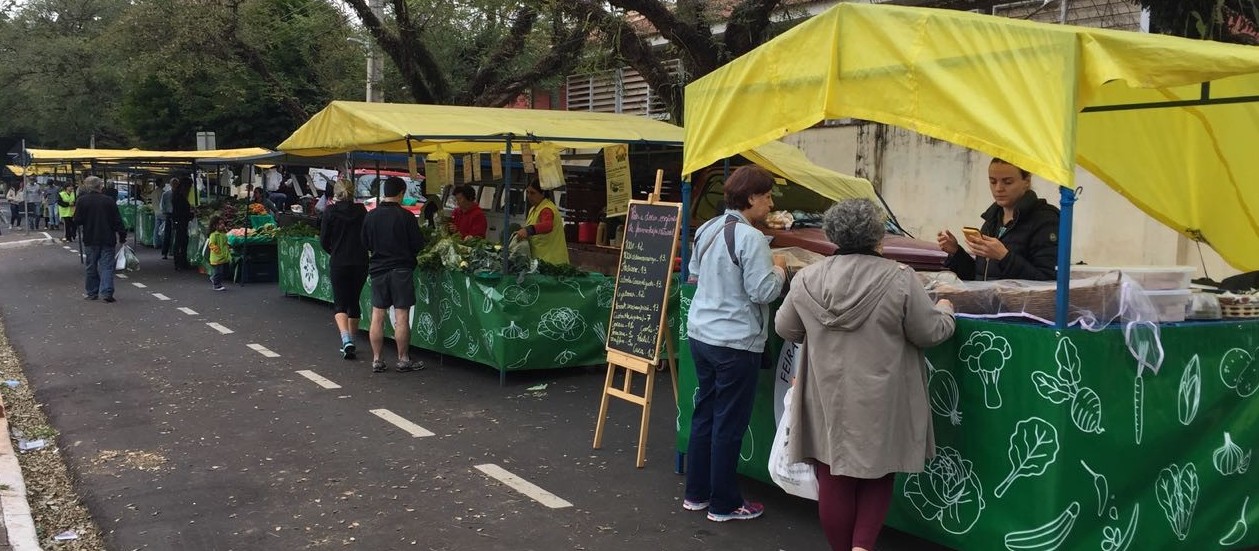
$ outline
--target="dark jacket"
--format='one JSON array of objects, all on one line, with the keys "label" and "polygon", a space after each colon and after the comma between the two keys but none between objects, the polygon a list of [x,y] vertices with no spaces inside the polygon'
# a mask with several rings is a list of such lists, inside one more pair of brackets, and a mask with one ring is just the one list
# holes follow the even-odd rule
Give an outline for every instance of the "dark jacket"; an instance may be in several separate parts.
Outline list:
[{"label": "dark jacket", "polygon": [[998,238],[1010,252],[1000,261],[991,261],[985,258],[974,258],[961,249],[947,259],[946,266],[964,280],[1022,279],[1029,280],[1052,280],[1056,278],[1058,247],[1059,209],[1049,204],[1030,190],[1016,203],[1014,218],[1001,234],[1003,208],[994,203],[983,215],[984,223],[980,230],[983,235]]},{"label": "dark jacket", "polygon": [[185,222],[190,221],[193,217],[193,213],[191,205],[188,200],[187,195],[189,191],[187,187],[181,186],[173,189],[172,200],[172,209],[171,218],[175,221],[181,221]]},{"label": "dark jacket", "polygon": [[79,196],[76,202],[73,220],[79,230],[83,245],[90,246],[112,247],[120,241],[125,241],[127,234],[119,211],[116,202],[103,193],[97,192],[92,192]]},{"label": "dark jacket", "polygon": [[416,217],[396,202],[381,202],[377,208],[366,215],[362,231],[362,243],[370,253],[369,273],[373,275],[382,274],[394,269],[413,269],[417,266],[416,257],[425,245]]},{"label": "dark jacket", "polygon": [[323,213],[321,222],[320,241],[323,250],[330,255],[329,266],[368,266],[369,255],[363,243],[362,232],[365,217],[367,212],[364,206],[350,201],[333,203]]}]

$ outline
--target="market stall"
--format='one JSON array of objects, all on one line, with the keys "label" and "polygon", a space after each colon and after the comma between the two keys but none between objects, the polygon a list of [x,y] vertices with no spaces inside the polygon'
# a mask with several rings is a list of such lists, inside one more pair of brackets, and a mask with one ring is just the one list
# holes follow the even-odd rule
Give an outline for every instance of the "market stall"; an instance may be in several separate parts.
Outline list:
[{"label": "market stall", "polygon": [[[567,267],[523,267],[509,256],[509,248],[486,242],[473,247],[447,246],[442,252],[430,247],[426,255],[443,254],[433,262],[422,260],[416,275],[416,288],[420,303],[412,312],[412,344],[430,350],[483,363],[504,373],[517,369],[536,369],[604,363],[603,334],[606,330],[613,281],[605,276],[580,272]],[[335,101],[313,117],[277,148],[290,155],[326,156],[358,151],[423,155],[433,159],[470,155],[494,154],[510,160],[513,153],[527,148],[539,158],[555,154],[562,148],[598,148],[612,144],[653,144],[680,145],[681,129],[665,123],[632,116],[595,113],[367,103]],[[324,274],[317,242],[281,242],[281,281],[286,292],[295,292],[300,281],[303,296],[316,296]],[[499,243],[509,242],[510,213],[515,210],[510,186],[520,186],[520,178],[513,176],[512,162],[501,162],[502,183],[495,197],[502,199],[486,215],[503,217],[500,233],[489,237]],[[563,183],[544,178],[544,186],[553,187]]]},{"label": "market stall", "polygon": [[[1002,158],[1063,185],[1059,266],[1069,266],[1074,167],[1078,162],[1162,223],[1208,244],[1240,270],[1259,268],[1259,196],[1242,190],[1242,176],[1259,170],[1259,159],[1247,152],[1259,115],[1259,49],[1167,37],[1049,25],[949,11],[844,3],[802,24],[687,87],[688,127],[683,172],[690,173],[715,161],[827,119],[851,117],[898,125]],[[889,524],[957,549],[1067,549],[1252,548],[1259,543],[1259,532],[1247,530],[1259,517],[1248,493],[1259,481],[1249,468],[1250,454],[1259,441],[1259,403],[1254,402],[1259,320],[1157,324],[1122,320],[1100,331],[1065,327],[1077,320],[1070,270],[1059,270],[1057,305],[1048,316],[1057,326],[961,318],[953,339],[930,351],[929,396],[938,445],[924,472],[898,478]],[[789,378],[782,368],[763,373],[740,467],[744,473],[764,480],[781,388]],[[678,411],[678,450],[685,450],[691,403],[683,398]],[[685,398],[696,386],[684,352],[680,386]],[[682,320],[695,288],[682,286]],[[759,117],[746,117],[743,105],[758,104]]]}]

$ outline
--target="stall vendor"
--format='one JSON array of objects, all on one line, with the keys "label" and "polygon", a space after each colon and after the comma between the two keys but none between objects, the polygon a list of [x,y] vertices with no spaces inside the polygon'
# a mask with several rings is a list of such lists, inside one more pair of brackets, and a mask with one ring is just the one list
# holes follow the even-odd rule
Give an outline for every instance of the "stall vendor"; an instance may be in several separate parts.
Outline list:
[{"label": "stall vendor", "polygon": [[456,187],[453,192],[456,207],[452,213],[452,230],[464,239],[486,237],[488,224],[486,216],[476,199],[476,193],[473,187],[467,184]]},{"label": "stall vendor", "polygon": [[956,237],[947,229],[938,233],[937,241],[941,249],[949,255],[945,265],[962,279],[983,281],[1001,279],[1052,280],[1056,278],[1058,247],[1059,209],[1039,198],[1031,188],[1030,173],[1001,159],[994,158],[989,165],[989,185],[994,202],[982,215],[984,222],[977,232],[963,231],[970,254],[961,248]]},{"label": "stall vendor", "polygon": [[520,239],[528,239],[533,257],[552,264],[565,265],[570,263],[563,227],[563,220],[556,204],[549,198],[537,179],[532,179],[526,187],[526,198],[531,207],[528,214],[525,227],[517,231],[516,236]]}]

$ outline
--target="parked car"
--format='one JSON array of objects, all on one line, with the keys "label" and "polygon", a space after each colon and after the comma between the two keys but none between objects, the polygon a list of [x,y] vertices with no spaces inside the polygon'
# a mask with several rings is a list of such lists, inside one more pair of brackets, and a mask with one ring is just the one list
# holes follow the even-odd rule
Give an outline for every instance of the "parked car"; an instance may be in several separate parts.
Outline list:
[{"label": "parked car", "polygon": [[[915,239],[889,219],[887,226],[887,234],[883,241],[883,256],[898,261],[920,271],[942,271],[947,255],[933,242]],[[724,169],[718,165],[700,171],[694,179],[690,211],[693,229],[724,210]],[[762,227],[757,228],[772,238],[771,247],[798,247],[827,256],[833,254],[837,248],[827,237],[821,227],[796,227],[784,230]],[[794,186],[775,186],[775,210],[821,212],[831,205],[832,201],[804,187]]]}]

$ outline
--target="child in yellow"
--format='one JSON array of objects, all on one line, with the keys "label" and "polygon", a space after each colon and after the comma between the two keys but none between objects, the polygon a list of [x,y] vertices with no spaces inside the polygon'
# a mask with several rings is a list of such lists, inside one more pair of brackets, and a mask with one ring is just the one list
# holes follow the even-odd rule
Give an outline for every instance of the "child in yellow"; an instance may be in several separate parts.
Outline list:
[{"label": "child in yellow", "polygon": [[226,223],[218,216],[213,216],[209,221],[212,232],[208,239],[208,243],[210,270],[210,280],[215,291],[223,291],[227,288],[222,284],[223,278],[231,259],[231,253],[226,234]]}]

